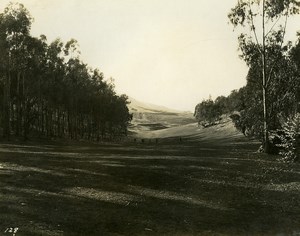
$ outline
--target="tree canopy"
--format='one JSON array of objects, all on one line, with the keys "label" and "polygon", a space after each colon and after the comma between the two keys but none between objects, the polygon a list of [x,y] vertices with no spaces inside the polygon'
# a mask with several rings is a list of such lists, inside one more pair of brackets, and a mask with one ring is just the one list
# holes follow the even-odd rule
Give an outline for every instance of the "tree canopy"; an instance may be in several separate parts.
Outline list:
[{"label": "tree canopy", "polygon": [[282,95],[284,99],[288,96],[290,101],[293,97],[283,91],[279,91],[275,86],[281,86],[284,80],[291,80],[289,65],[287,55],[289,45],[284,45],[288,19],[289,16],[299,13],[300,5],[299,0],[240,0],[234,8],[233,7],[228,15],[230,21],[234,27],[240,26],[250,33],[242,33],[239,37],[239,47],[241,51],[241,58],[246,62],[249,67],[248,79],[257,84],[256,88],[260,94],[255,95],[257,99],[261,95],[261,105],[263,140],[265,152],[269,152],[269,131],[273,128],[275,120],[275,111],[279,109],[280,103],[279,99],[274,98],[275,92],[281,92],[280,94],[276,93],[276,97]]},{"label": "tree canopy", "polygon": [[26,139],[31,135],[51,137],[65,137],[73,139],[80,139],[99,140],[103,138],[114,138],[127,134],[127,128],[131,118],[127,107],[128,99],[126,95],[117,96],[112,80],[105,80],[103,73],[90,67],[80,59],[80,53],[77,41],[73,38],[64,44],[59,38],[48,44],[45,34],[37,38],[30,35],[31,24],[33,19],[29,12],[22,4],[10,3],[0,15],[0,107],[1,111],[0,122],[0,130],[5,138],[9,138],[11,135],[22,136]]}]

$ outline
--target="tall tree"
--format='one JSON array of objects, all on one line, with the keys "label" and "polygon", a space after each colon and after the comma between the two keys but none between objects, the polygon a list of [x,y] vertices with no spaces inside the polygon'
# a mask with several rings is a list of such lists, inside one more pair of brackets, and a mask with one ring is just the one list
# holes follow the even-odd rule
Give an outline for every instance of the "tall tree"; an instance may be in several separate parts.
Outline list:
[{"label": "tall tree", "polygon": [[74,139],[100,140],[102,138],[115,138],[126,135],[129,122],[131,118],[127,106],[127,97],[123,95],[117,96],[114,85],[110,80],[104,80],[104,75],[96,69],[91,68],[81,60],[77,42],[74,38],[64,44],[59,38],[48,45],[46,36],[42,35],[38,38],[32,37],[29,33],[32,19],[28,11],[20,4],[9,4],[0,16],[0,129],[5,137],[9,138],[10,134],[17,136],[23,136],[26,140],[30,135],[31,131],[39,136],[56,137],[68,137]]},{"label": "tall tree", "polygon": [[18,79],[22,71],[22,59],[24,48],[24,42],[29,34],[32,22],[32,18],[26,8],[21,4],[15,3],[11,3],[5,8],[4,13],[0,14],[0,22],[1,40],[1,57],[4,58],[4,65],[5,69],[2,75],[4,79],[3,114],[3,134],[8,140],[11,132],[11,86],[12,78],[13,74],[17,75]]},{"label": "tall tree", "polygon": [[283,46],[287,25],[288,17],[299,13],[300,3],[298,0],[239,0],[237,5],[234,7],[228,15],[230,21],[235,27],[238,26],[247,27],[251,33],[247,35],[242,33],[239,37],[239,46],[242,52],[241,56],[246,62],[251,69],[254,63],[259,64],[261,82],[263,114],[263,137],[264,149],[266,153],[269,153],[269,109],[267,101],[268,101],[269,87],[274,75],[274,69],[277,65],[278,58],[273,56],[272,50],[267,50],[276,46],[281,50]]}]

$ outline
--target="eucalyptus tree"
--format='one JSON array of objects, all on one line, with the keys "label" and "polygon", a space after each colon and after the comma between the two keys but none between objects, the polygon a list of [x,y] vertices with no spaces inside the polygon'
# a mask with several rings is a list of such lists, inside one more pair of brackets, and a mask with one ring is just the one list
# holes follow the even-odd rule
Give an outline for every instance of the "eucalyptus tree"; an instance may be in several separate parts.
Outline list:
[{"label": "eucalyptus tree", "polygon": [[29,36],[25,43],[26,48],[25,53],[26,56],[24,61],[26,70],[23,74],[22,79],[22,112],[21,117],[23,118],[22,127],[22,132],[24,139],[27,139],[30,129],[34,127],[36,130],[40,130],[40,121],[41,103],[42,83],[46,80],[43,80],[43,74],[45,73],[46,55],[46,44],[43,36],[37,38]]},{"label": "eucalyptus tree", "polygon": [[241,56],[250,68],[252,67],[254,62],[256,63],[260,71],[262,97],[263,125],[263,131],[264,149],[267,154],[269,151],[269,114],[268,99],[273,99],[275,98],[270,98],[269,89],[271,81],[274,79],[275,71],[278,66],[278,58],[273,56],[272,48],[276,47],[281,51],[283,47],[287,26],[289,16],[299,13],[300,4],[299,0],[239,0],[237,4],[228,15],[230,21],[235,27],[240,26],[251,33],[247,34],[241,34],[239,37],[239,44],[242,54]]},{"label": "eucalyptus tree", "polygon": [[[3,23],[3,14],[0,14],[0,90],[0,98],[2,102],[0,104],[0,126],[4,128],[4,126],[7,121],[7,116],[5,115],[7,107],[6,105],[7,101],[7,87],[6,82],[7,84],[7,70],[8,54],[6,36],[6,31],[5,26]],[[8,130],[4,131],[7,132],[7,131]]]},{"label": "eucalyptus tree", "polygon": [[198,122],[199,126],[200,124],[205,127],[215,124],[216,121],[220,120],[223,110],[223,109],[220,103],[221,103],[222,98],[218,97],[219,98],[214,101],[212,99],[204,100],[195,107],[194,117],[195,117]]},{"label": "eucalyptus tree", "polygon": [[17,136],[23,135],[26,140],[29,135],[30,131],[35,131],[39,136],[80,138],[95,139],[99,140],[107,135],[113,136],[120,135],[126,135],[128,124],[131,119],[127,106],[127,96],[117,96],[113,82],[104,79],[104,75],[99,70],[91,68],[80,59],[80,53],[77,41],[72,39],[65,43],[58,39],[48,44],[46,36],[42,35],[38,38],[30,36],[32,17],[22,4],[11,4],[0,15],[0,108],[4,112],[0,112],[0,128],[3,128],[3,135],[8,139],[11,133]]},{"label": "eucalyptus tree", "polygon": [[295,67],[295,71],[294,76],[295,77],[294,81],[290,84],[296,91],[296,102],[297,100],[296,107],[296,111],[299,112],[300,112],[300,32],[297,33],[298,38],[297,41],[290,51],[290,57],[292,62]]},{"label": "eucalyptus tree", "polygon": [[3,135],[7,138],[9,138],[11,131],[11,85],[13,76],[17,76],[17,80],[20,80],[20,76],[24,69],[24,65],[22,62],[22,58],[24,55],[24,41],[29,35],[32,21],[32,17],[25,7],[21,4],[17,3],[10,3],[4,10],[4,12],[0,14],[1,48],[1,56],[3,60],[4,64],[3,79],[4,79],[3,94]]}]

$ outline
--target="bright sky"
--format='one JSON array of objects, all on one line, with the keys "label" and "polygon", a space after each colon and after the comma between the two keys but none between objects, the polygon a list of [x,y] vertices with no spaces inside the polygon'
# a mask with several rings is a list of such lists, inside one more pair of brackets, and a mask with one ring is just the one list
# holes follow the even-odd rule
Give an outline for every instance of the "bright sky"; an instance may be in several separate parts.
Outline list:
[{"label": "bright sky", "polygon": [[[233,89],[237,89],[244,85],[247,72],[247,68],[243,61],[238,58],[237,44],[237,33],[233,32],[233,27],[228,24],[227,13],[238,1],[236,0],[84,0],[19,0],[31,13],[35,20],[32,27],[32,35],[37,36],[44,33],[50,42],[59,36],[64,41],[74,38],[78,40],[83,60],[93,67],[97,67],[104,73],[106,78],[113,77],[115,81],[117,93],[124,93],[141,101],[165,106],[176,109],[193,111],[196,104],[210,95],[214,98],[220,95],[228,95]],[[2,12],[9,0],[0,0],[0,11]]]}]

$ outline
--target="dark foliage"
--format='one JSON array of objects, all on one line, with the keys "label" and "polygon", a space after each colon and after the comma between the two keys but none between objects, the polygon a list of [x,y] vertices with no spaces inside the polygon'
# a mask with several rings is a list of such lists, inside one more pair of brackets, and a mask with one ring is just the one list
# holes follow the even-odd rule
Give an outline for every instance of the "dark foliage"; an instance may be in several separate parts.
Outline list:
[{"label": "dark foliage", "polygon": [[209,99],[207,100],[205,100],[198,104],[195,109],[194,115],[198,122],[198,124],[204,126],[202,127],[207,127],[212,125],[216,123],[219,119],[220,120],[222,112],[222,108],[223,108],[221,103],[214,102],[213,100]]},{"label": "dark foliage", "polygon": [[59,38],[48,45],[46,36],[42,35],[38,38],[32,37],[30,33],[32,18],[22,4],[11,4],[0,15],[0,107],[1,111],[0,128],[3,132],[3,136],[8,140],[11,135],[22,136],[25,140],[31,135],[77,139],[99,140],[105,138],[116,138],[127,134],[127,127],[131,119],[127,106],[127,95],[118,96],[115,91],[113,83],[105,80],[103,74],[96,69],[91,69],[88,65],[81,61],[77,41],[73,39],[64,44]]}]

